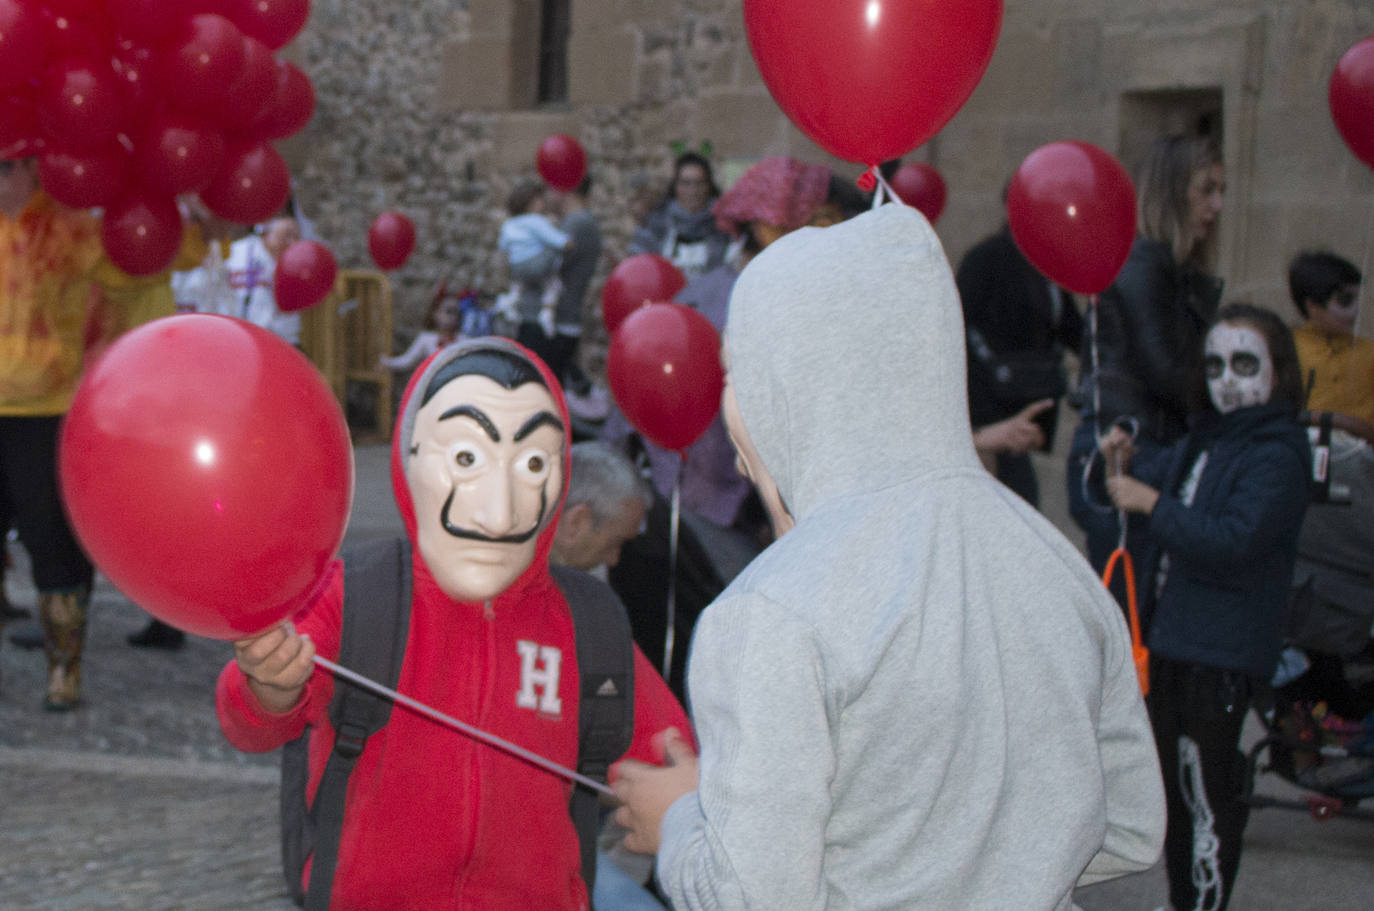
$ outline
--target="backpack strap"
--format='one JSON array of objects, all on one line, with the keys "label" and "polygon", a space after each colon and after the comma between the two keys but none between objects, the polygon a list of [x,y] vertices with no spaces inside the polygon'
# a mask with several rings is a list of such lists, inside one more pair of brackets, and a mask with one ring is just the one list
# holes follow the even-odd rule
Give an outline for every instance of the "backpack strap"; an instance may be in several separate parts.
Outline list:
[{"label": "backpack strap", "polygon": [[[579,675],[579,747],[577,772],[603,782],[610,765],[622,757],[632,742],[634,730],[634,655],[631,628],[623,605],[609,586],[584,572],[553,564],[551,574],[568,602],[573,619]],[[580,840],[583,877],[591,894],[595,879],[596,841],[600,826],[599,797],[595,791],[575,784],[569,810]]]},{"label": "backpack strap", "polygon": [[[367,543],[351,549],[344,557],[344,596],[339,664],[388,687],[396,687],[405,652],[410,616],[411,585],[410,544],[404,537]],[[308,817],[314,843],[310,881],[305,900],[306,911],[328,911],[345,813],[348,779],[371,734],[381,729],[390,717],[392,701],[337,678],[329,713],[335,733],[334,749],[327,761]]]}]

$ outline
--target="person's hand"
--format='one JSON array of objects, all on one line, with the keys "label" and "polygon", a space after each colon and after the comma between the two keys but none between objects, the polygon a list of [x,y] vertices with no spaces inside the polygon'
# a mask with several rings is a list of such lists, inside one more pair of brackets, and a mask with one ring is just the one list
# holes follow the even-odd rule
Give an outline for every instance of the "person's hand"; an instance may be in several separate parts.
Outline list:
[{"label": "person's hand", "polygon": [[1113,426],[1108,433],[1098,440],[1098,448],[1104,459],[1109,477],[1122,474],[1129,465],[1135,450],[1133,439],[1125,430],[1118,426]]},{"label": "person's hand", "polygon": [[280,714],[294,707],[314,669],[315,645],[309,638],[296,633],[289,621],[285,621],[261,634],[233,642],[237,665],[248,679],[249,688],[266,710]]},{"label": "person's hand", "polygon": [[662,820],[670,806],[680,797],[695,790],[698,783],[698,761],[692,748],[676,729],[670,729],[665,739],[665,765],[657,766],[633,760],[624,760],[614,766],[613,771],[618,777],[614,786],[615,795],[623,804],[615,813],[615,821],[627,830],[624,844],[629,850],[653,855],[659,849]]},{"label": "person's hand", "polygon": [[1043,399],[1032,403],[1010,418],[980,428],[974,432],[974,448],[981,453],[993,454],[1004,453],[1020,455],[1042,447],[1045,443],[1043,431],[1034,420],[1039,414],[1054,406],[1054,399]]},{"label": "person's hand", "polygon": [[1107,478],[1106,485],[1109,495],[1114,505],[1120,510],[1147,515],[1151,514],[1159,498],[1159,493],[1152,487],[1130,476],[1122,475]]}]

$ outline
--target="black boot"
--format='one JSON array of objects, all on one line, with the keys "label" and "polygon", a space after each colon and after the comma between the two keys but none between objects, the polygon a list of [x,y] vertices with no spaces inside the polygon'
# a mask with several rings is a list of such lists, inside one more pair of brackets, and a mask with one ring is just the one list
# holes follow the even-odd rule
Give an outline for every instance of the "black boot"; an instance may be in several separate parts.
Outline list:
[{"label": "black boot", "polygon": [[127,637],[127,641],[131,646],[173,650],[181,648],[184,644],[185,635],[182,631],[153,618],[144,629]]}]

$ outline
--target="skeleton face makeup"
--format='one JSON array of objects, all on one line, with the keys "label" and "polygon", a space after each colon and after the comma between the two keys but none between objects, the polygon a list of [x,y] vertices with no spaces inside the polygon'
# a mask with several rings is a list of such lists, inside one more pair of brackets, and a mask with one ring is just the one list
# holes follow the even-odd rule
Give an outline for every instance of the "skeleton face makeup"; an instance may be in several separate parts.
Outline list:
[{"label": "skeleton face makeup", "polygon": [[1219,412],[1226,414],[1243,407],[1268,403],[1273,387],[1273,365],[1266,342],[1259,331],[1245,323],[1221,323],[1211,329],[1206,338],[1204,363],[1210,399]]}]

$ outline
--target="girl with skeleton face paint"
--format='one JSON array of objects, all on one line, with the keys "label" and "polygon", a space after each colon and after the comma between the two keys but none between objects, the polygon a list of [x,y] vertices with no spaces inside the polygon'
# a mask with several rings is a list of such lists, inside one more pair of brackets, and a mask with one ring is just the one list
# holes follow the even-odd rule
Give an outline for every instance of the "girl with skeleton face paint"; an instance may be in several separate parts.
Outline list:
[{"label": "girl with skeleton face paint", "polygon": [[1310,452],[1305,433],[1295,418],[1302,395],[1301,376],[1291,333],[1274,314],[1244,304],[1225,306],[1205,338],[1202,375],[1193,394],[1200,407],[1188,434],[1170,447],[1133,454],[1131,441],[1119,428],[1099,442],[1109,465],[1120,455],[1131,472],[1105,481],[1116,507],[1146,517],[1149,539],[1140,577],[1144,582],[1141,615],[1151,656],[1148,704],[1163,772],[1168,810],[1165,856],[1173,907],[1224,911],[1239,862],[1246,810],[1239,797],[1243,776],[1234,760],[1251,695],[1272,676],[1277,661],[1302,516],[1306,506]]}]

